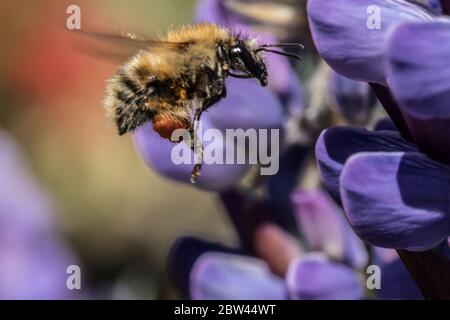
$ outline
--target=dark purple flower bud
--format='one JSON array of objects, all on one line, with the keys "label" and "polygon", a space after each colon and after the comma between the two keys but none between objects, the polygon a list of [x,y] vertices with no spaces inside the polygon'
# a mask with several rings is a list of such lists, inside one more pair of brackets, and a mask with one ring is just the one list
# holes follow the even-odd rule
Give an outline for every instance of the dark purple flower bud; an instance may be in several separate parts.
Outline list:
[{"label": "dark purple flower bud", "polygon": [[364,298],[364,292],[361,279],[359,274],[347,266],[329,260],[324,254],[316,253],[311,253],[297,259],[292,263],[287,274],[286,281],[291,299],[310,300],[358,300]]},{"label": "dark purple flower bud", "polygon": [[364,240],[376,246],[390,248],[423,251],[434,247],[446,240],[450,232],[450,219],[449,206],[450,168],[432,160],[422,154],[413,152],[372,152],[370,153],[358,153],[347,160],[340,178],[341,196],[345,211],[353,230]]},{"label": "dark purple flower bud", "polygon": [[356,80],[386,84],[386,77],[382,66],[384,53],[385,41],[390,27],[400,22],[409,20],[428,21],[432,19],[432,14],[423,7],[405,1],[363,0],[309,0],[307,6],[308,16],[314,42],[320,54],[335,71],[349,78]]}]

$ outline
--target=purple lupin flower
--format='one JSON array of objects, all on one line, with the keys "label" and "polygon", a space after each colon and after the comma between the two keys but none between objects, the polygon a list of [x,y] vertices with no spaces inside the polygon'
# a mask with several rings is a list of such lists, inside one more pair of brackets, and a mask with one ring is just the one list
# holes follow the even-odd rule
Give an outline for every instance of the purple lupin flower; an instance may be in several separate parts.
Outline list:
[{"label": "purple lupin flower", "polygon": [[450,165],[450,155],[448,151],[450,147],[450,113],[449,109],[450,103],[450,70],[448,59],[450,52],[450,18],[442,18],[438,21],[425,23],[410,23],[404,24],[395,29],[389,40],[385,60],[385,66],[389,85],[400,106],[414,141],[420,149],[432,157]]},{"label": "purple lupin flower", "polygon": [[35,179],[29,171],[20,152],[11,137],[0,130],[0,276],[0,299],[66,299],[74,297],[73,293],[66,288],[66,269],[69,265],[77,264],[77,260],[57,233],[53,218],[54,209],[51,199],[43,187]]},{"label": "purple lupin flower", "polygon": [[[446,190],[448,172],[446,167],[420,154],[416,146],[405,141],[395,132],[377,132],[371,133],[356,129],[339,128],[325,131],[318,140],[316,150],[323,180],[335,198],[342,199],[348,217],[355,231],[362,237],[375,245],[414,250],[421,250],[434,247],[448,237],[449,229],[449,214],[445,204],[447,197],[444,191],[441,201],[438,192],[431,195],[424,190]],[[388,80],[419,148],[426,148],[430,156],[441,154],[444,158],[446,148],[445,119],[446,92],[450,92],[445,85],[445,72],[435,72],[438,68],[442,70],[446,47],[442,44],[442,50],[425,51],[431,48],[431,44],[416,43],[407,38],[405,33],[417,34],[418,30],[428,34],[418,37],[438,44],[447,42],[442,41],[447,35],[449,23],[443,22],[408,22],[393,29],[386,41],[390,42],[387,52],[381,51],[380,55],[386,62],[386,71],[380,68],[383,73],[388,75]],[[378,203],[392,214],[376,214],[380,209],[372,203]],[[409,110],[420,110],[422,114],[409,114]],[[430,178],[425,182],[422,177],[426,171]],[[411,51],[411,41],[415,47],[424,49]],[[436,74],[443,76],[430,83]],[[432,124],[422,119],[437,119]],[[315,36],[320,38],[324,34],[319,32]],[[426,89],[438,87],[440,91]],[[436,181],[433,176],[443,177]],[[347,58],[343,64],[347,63],[352,58]],[[342,165],[346,166],[341,176]],[[381,228],[383,232],[372,232]],[[339,140],[345,144],[338,146]],[[417,88],[411,87],[417,82]],[[428,104],[426,109],[420,107]],[[439,200],[443,204],[439,208]]]},{"label": "purple lupin flower", "polygon": [[[351,78],[378,83],[373,85],[383,104],[401,132],[383,130],[375,132],[353,128],[335,128],[324,131],[316,144],[316,153],[323,180],[335,199],[342,202],[349,221],[355,232],[369,243],[383,247],[416,251],[432,249],[447,239],[450,233],[450,214],[448,206],[449,170],[448,164],[449,128],[448,123],[449,79],[450,73],[448,57],[450,53],[449,40],[449,21],[445,18],[436,18],[436,11],[427,6],[400,1],[357,1],[345,0],[326,3],[320,0],[311,0],[308,4],[310,20],[316,45],[323,58],[338,72]],[[427,283],[420,279],[424,271],[417,271],[413,263],[426,263],[426,259],[442,270],[449,270],[449,262],[429,253],[415,256],[405,255],[401,257],[408,262],[408,268],[415,273],[415,278],[430,296],[447,296],[446,290],[438,287],[446,281],[432,279]],[[370,5],[377,5],[381,10],[381,28],[367,28],[360,24],[368,18],[358,11]],[[343,15],[335,19],[322,15],[323,11],[339,11]]]},{"label": "purple lupin flower", "polygon": [[[366,264],[367,256],[361,243],[342,222],[337,211],[322,193],[298,191],[294,199],[297,212],[301,212],[305,218],[299,221],[301,231],[308,231],[309,250],[315,250],[307,253],[300,247],[300,243],[280,228],[270,222],[261,223],[254,231],[253,244],[254,252],[258,257],[250,256],[248,252],[244,253],[240,250],[227,248],[219,245],[189,237],[185,237],[178,240],[171,252],[169,262],[169,271],[176,286],[192,299],[330,299],[362,299],[364,295],[361,276],[358,270]],[[251,232],[251,228],[239,228],[246,231]],[[337,249],[330,241],[336,241]],[[331,235],[324,233],[327,228]],[[326,212],[321,212],[324,207]]]},{"label": "purple lupin flower", "polygon": [[372,244],[383,247],[421,251],[435,247],[447,238],[450,231],[450,218],[447,205],[448,201],[447,189],[449,184],[449,169],[419,153],[404,153],[400,152],[388,153],[378,153],[359,153],[351,157],[346,163],[340,179],[342,201],[349,220],[355,232]]},{"label": "purple lupin flower", "polygon": [[[310,0],[307,9],[309,22],[314,42],[322,58],[338,73],[351,79],[382,84],[386,84],[386,77],[383,67],[385,38],[389,35],[389,30],[398,23],[406,21],[429,21],[433,19],[434,14],[430,11],[423,7],[404,0],[396,0],[392,1],[380,0],[338,0],[334,1],[320,0]],[[381,25],[368,28],[368,8],[379,8],[381,16]]]},{"label": "purple lupin flower", "polygon": [[271,299],[278,300],[287,298],[287,290],[282,278],[273,274],[265,262],[256,258],[244,255],[237,250],[232,250],[221,245],[190,237],[179,238],[171,251],[169,258],[169,271],[173,281],[180,291],[192,299],[208,300],[213,299]]},{"label": "purple lupin flower", "polygon": [[404,140],[397,131],[386,131],[372,132],[365,129],[353,127],[336,127],[327,129],[322,132],[316,143],[316,155],[322,181],[335,200],[341,203],[340,188],[340,183],[339,179],[345,163],[350,156],[359,152],[394,152],[398,151],[402,152],[417,152],[418,150],[416,146]]},{"label": "purple lupin flower", "polygon": [[[210,249],[216,244],[209,244],[205,246],[205,242],[194,238],[183,238],[178,241],[176,248],[172,250],[170,265],[172,277],[180,282],[176,286],[186,286],[188,296],[192,299],[198,300],[213,299],[277,299],[348,299],[361,299],[364,295],[360,273],[345,265],[331,260],[323,253],[312,253],[303,255],[291,261],[285,279],[273,273],[267,263],[263,260],[238,253],[233,253],[228,249],[222,250],[218,248]],[[189,251],[181,252],[180,247],[184,248],[189,247]]]},{"label": "purple lupin flower", "polygon": [[291,299],[306,300],[358,300],[363,298],[364,292],[361,282],[360,275],[349,267],[331,260],[324,253],[310,253],[294,261],[291,265],[286,278]]},{"label": "purple lupin flower", "polygon": [[301,256],[290,264],[286,277],[291,299],[331,299],[335,300],[350,299],[362,299],[364,295],[359,270],[363,269],[367,263],[368,257],[363,244],[354,234],[344,220],[342,215],[326,194],[319,190],[313,191],[296,190],[292,195],[296,218],[300,232],[306,243],[309,253]]},{"label": "purple lupin flower", "polygon": [[282,278],[272,274],[267,264],[263,261],[259,259],[251,257],[222,253],[212,252],[202,254],[197,260],[194,265],[190,275],[192,283],[191,292],[191,298],[196,300],[209,299],[236,299],[277,300],[286,298],[287,294],[285,285]]}]

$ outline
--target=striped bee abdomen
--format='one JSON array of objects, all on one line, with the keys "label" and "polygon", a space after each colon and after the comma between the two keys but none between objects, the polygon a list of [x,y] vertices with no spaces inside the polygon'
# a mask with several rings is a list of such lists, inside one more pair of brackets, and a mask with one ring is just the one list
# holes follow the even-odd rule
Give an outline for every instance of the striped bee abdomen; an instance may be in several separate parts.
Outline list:
[{"label": "striped bee abdomen", "polygon": [[[151,72],[149,68],[128,64],[118,71],[118,73],[111,79],[107,88],[107,93],[105,101],[105,106],[110,117],[116,124],[120,135],[124,134],[135,129],[148,121],[153,120],[154,129],[164,138],[170,138],[171,133],[178,128],[188,128],[190,124],[189,103],[193,98],[193,93],[190,85],[188,81],[178,78],[169,78],[166,76],[159,78]],[[158,115],[156,119],[153,118]]]},{"label": "striped bee abdomen", "polygon": [[145,82],[137,78],[128,71],[121,69],[111,80],[107,88],[107,93],[105,101],[105,107],[109,116],[116,124],[120,135],[124,134],[135,129],[147,121],[151,120],[156,113],[149,101],[155,89],[152,84],[155,80],[153,76],[148,75]]}]

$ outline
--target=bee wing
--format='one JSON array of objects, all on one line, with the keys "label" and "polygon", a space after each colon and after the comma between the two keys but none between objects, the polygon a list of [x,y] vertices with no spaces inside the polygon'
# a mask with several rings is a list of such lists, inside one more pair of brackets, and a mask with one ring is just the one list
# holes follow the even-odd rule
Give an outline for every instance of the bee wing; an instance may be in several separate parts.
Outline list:
[{"label": "bee wing", "polygon": [[78,30],[71,31],[96,41],[99,44],[104,44],[102,45],[92,46],[85,43],[81,46],[83,50],[89,52],[89,53],[99,57],[117,61],[121,60],[122,62],[135,54],[141,50],[145,50],[158,49],[171,51],[175,53],[180,52],[192,43],[188,42],[170,42],[161,40],[147,39],[131,33],[119,34],[83,31]]}]

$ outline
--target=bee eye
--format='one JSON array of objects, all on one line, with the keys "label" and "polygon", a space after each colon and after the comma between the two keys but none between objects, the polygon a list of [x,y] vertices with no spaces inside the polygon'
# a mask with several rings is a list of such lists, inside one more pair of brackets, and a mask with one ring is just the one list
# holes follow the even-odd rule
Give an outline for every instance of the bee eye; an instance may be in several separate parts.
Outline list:
[{"label": "bee eye", "polygon": [[230,59],[234,60],[238,60],[241,56],[243,51],[241,46],[235,46],[231,48],[229,53]]}]

